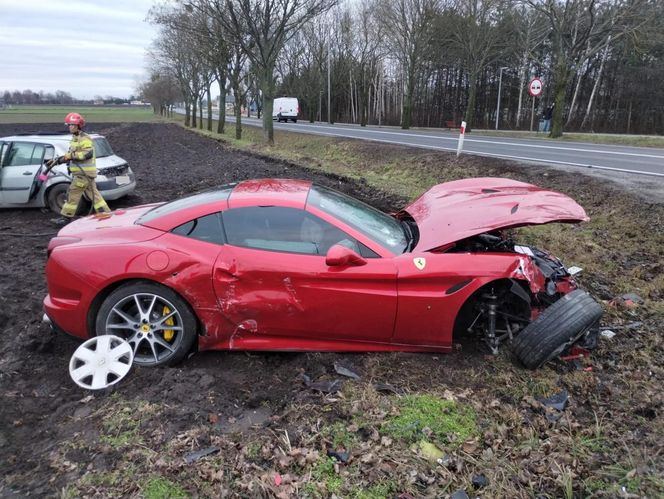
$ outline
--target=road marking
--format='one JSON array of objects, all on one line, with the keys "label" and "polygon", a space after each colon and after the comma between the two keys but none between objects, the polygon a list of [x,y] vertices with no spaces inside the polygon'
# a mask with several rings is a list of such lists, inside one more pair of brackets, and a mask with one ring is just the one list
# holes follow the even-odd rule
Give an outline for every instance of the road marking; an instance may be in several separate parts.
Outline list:
[{"label": "road marking", "polygon": [[[589,164],[575,163],[563,161],[552,160],[522,156],[497,154],[491,153],[465,151],[466,154],[470,154],[482,156],[488,156],[506,159],[515,159],[540,163],[548,163],[588,168],[628,173],[633,173],[653,176],[664,177],[664,173],[659,173],[637,170],[633,170]],[[403,145],[411,147],[449,151],[456,151],[455,147],[448,147],[419,144],[414,144],[409,142],[405,142],[367,137],[363,139],[359,138],[355,135],[347,135],[343,134],[318,131],[313,131],[300,133],[309,133],[321,135],[343,137],[358,140],[366,140],[391,144]]]},{"label": "road marking", "polygon": [[[566,145],[552,145],[534,144],[514,142],[503,142],[492,140],[465,138],[466,143],[481,143],[506,146],[512,146],[551,149],[557,150],[562,149],[566,151],[577,152],[584,152],[602,154],[608,154],[649,158],[664,159],[664,155],[626,152],[589,149],[570,147]],[[357,131],[361,133],[372,133],[424,138],[431,139],[440,139],[453,141],[457,141],[459,137],[452,137],[424,134],[397,132],[369,129],[357,129],[344,126],[334,127],[319,125],[307,125],[313,128],[320,128],[337,130],[341,129]],[[279,128],[287,127],[294,130],[301,127],[286,124]]]}]

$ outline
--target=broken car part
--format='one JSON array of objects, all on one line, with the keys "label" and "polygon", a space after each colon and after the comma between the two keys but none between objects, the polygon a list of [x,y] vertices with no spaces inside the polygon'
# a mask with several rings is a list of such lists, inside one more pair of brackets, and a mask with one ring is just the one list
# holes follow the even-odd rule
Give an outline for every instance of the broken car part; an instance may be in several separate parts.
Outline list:
[{"label": "broken car part", "polygon": [[111,335],[100,335],[86,341],[78,347],[70,359],[69,372],[72,379],[80,387],[93,390],[105,389],[117,383],[125,377],[131,368],[133,359],[133,352],[129,344],[121,338]]}]

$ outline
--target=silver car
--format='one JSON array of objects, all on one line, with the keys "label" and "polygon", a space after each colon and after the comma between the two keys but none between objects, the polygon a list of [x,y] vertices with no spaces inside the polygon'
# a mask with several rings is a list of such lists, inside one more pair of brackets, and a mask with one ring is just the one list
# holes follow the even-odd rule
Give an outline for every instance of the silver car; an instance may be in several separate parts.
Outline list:
[{"label": "silver car", "polygon": [[[63,155],[67,152],[71,138],[71,134],[37,134],[16,135],[0,138],[0,208],[39,207],[47,207],[55,212],[59,212],[66,199],[66,194],[71,179],[66,164],[54,166],[47,180],[42,183],[37,179],[45,162],[55,157]],[[136,185],[134,173],[125,160],[114,154],[106,138],[98,134],[89,134],[95,147],[97,173],[96,182],[99,190],[105,200],[114,200],[133,192]]]}]

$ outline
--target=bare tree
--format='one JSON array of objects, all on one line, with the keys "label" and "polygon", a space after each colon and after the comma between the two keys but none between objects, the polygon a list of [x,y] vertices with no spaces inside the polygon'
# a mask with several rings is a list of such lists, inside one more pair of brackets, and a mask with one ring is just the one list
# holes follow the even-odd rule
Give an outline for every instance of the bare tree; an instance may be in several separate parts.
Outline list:
[{"label": "bare tree", "polygon": [[646,0],[632,0],[624,2],[601,2],[597,0],[524,0],[531,6],[543,14],[549,22],[553,55],[554,93],[555,107],[551,137],[560,137],[563,133],[563,116],[566,106],[568,84],[572,75],[576,72],[586,60],[605,48],[609,36],[614,40],[641,29],[649,22],[661,15],[661,2]]},{"label": "bare tree", "polygon": [[192,0],[191,5],[216,18],[231,35],[235,43],[239,44],[251,61],[258,76],[263,102],[263,132],[265,141],[269,144],[274,144],[274,135],[272,119],[272,112],[275,93],[275,68],[278,56],[285,44],[304,24],[333,7],[339,0]]},{"label": "bare tree", "polygon": [[411,127],[412,107],[412,100],[420,64],[433,37],[432,23],[440,8],[441,0],[380,0],[380,16],[388,44],[397,57],[402,67],[404,84],[403,93],[403,110],[401,126],[404,130]]}]

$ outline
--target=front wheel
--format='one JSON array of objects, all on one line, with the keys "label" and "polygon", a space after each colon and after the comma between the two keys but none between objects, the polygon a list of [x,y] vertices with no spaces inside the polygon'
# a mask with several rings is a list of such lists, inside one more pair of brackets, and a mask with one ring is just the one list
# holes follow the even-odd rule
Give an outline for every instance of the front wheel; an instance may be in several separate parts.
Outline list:
[{"label": "front wheel", "polygon": [[112,334],[125,339],[132,347],[134,354],[134,363],[144,366],[172,365],[181,361],[191,349],[196,338],[196,320],[193,313],[183,299],[170,289],[154,283],[141,282],[123,285],[111,293],[103,302],[97,315],[95,329],[97,335]]},{"label": "front wheel", "polygon": [[538,368],[548,361],[558,356],[567,348],[572,345],[596,323],[601,317],[603,312],[601,307],[587,292],[577,289],[562,297],[543,312],[521,332],[517,335],[513,342],[514,353],[525,366],[530,369]]},{"label": "front wheel", "polygon": [[62,207],[66,201],[69,184],[63,182],[54,185],[50,187],[46,195],[46,204],[50,210],[56,213],[61,213]]}]

